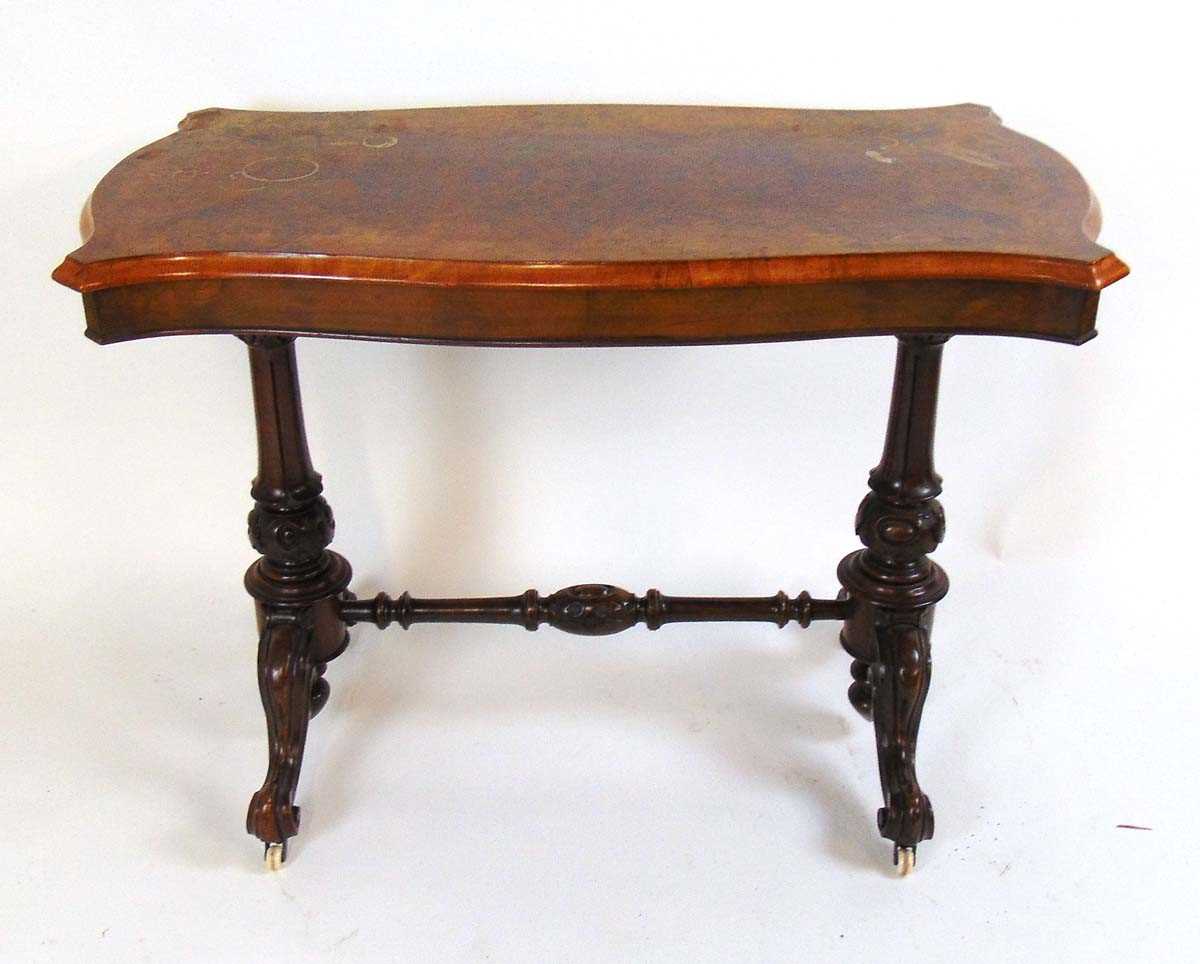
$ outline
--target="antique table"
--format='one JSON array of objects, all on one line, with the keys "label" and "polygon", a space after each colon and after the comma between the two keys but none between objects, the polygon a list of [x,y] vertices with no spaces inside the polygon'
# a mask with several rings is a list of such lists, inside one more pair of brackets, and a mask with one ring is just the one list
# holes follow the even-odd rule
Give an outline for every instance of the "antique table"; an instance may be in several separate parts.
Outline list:
[{"label": "antique table", "polygon": [[[935,605],[949,589],[945,572],[927,557],[943,538],[944,522],[932,452],[940,360],[946,339],[959,334],[1026,336],[1079,345],[1092,337],[1100,290],[1128,273],[1120,259],[1095,243],[1100,211],[1083,179],[1059,154],[1006,128],[983,106],[857,111],[621,106],[542,106],[309,113],[203,110],[185,117],[177,132],[128,156],[98,184],[83,214],[84,243],[55,270],[54,279],[82,293],[89,338],[102,344],[168,334],[224,333],[248,344],[258,444],[248,536],[260,555],[244,578],[259,615],[258,679],[268,729],[269,763],[264,783],[251,799],[246,827],[265,844],[267,866],[279,868],[301,817],[294,798],[308,724],[327,700],[326,664],[342,652],[354,623],[494,622],[594,635],[683,621],[842,622],[841,643],[851,658],[850,703],[874,725],[884,802],[877,819],[902,874],[913,869],[917,844],[933,835],[933,812],[914,771],[917,734],[930,678],[930,634]],[[672,596],[594,584],[500,598],[355,598],[348,561],[330,549],[335,523],[308,455],[293,343],[301,335],[484,346],[675,345],[780,341],[852,335],[891,335],[899,342],[883,458],[870,474],[854,528],[864,547],[840,561],[837,598],[777,595],[751,598]]]}]

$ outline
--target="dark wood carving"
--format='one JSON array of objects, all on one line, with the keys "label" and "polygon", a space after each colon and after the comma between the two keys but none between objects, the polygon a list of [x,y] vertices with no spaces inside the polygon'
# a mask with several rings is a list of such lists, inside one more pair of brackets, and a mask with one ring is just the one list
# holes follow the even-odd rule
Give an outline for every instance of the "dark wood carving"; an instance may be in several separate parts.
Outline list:
[{"label": "dark wood carving", "polygon": [[842,643],[852,657],[849,702],[874,723],[885,806],[877,814],[880,833],[895,844],[897,862],[910,867],[918,843],[933,836],[933,811],[917,780],[915,765],[917,738],[930,675],[929,639],[935,603],[949,591],[945,572],[927,557],[945,537],[944,513],[937,498],[943,487],[933,465],[933,446],[940,362],[945,338],[904,338],[899,343],[888,427],[881,461],[868,477],[869,490],[857,513],[856,531],[865,548],[841,561],[838,576],[854,604],[842,631]]},{"label": "dark wood carving", "polygon": [[879,657],[871,668],[871,685],[881,781],[886,805],[878,811],[877,822],[882,836],[895,842],[897,847],[915,849],[918,842],[933,837],[934,815],[928,798],[922,791],[915,772],[916,747],[923,707],[930,683],[930,633],[935,606],[929,606],[906,613],[880,609],[876,611],[875,638]]},{"label": "dark wood carving", "polygon": [[813,599],[806,591],[791,599],[784,591],[768,597],[669,597],[652,588],[641,598],[624,589],[604,584],[585,584],[562,589],[543,599],[533,588],[518,596],[482,598],[418,599],[406,593],[394,599],[382,592],[370,601],[347,599],[340,604],[340,617],[348,624],[369,621],[383,629],[394,622],[406,629],[418,622],[442,622],[512,624],[535,630],[544,623],[571,634],[597,636],[617,633],[643,622],[652,631],[668,623],[725,621],[771,622],[782,628],[792,621],[805,628],[814,620],[844,620],[851,607],[845,598],[831,600]]},{"label": "dark wood carving", "polygon": [[293,339],[278,337],[248,338],[260,465],[251,489],[255,504],[248,521],[250,542],[263,555],[247,570],[245,585],[256,601],[260,632],[259,683],[268,729],[269,764],[263,787],[252,796],[247,818],[247,829],[270,847],[277,846],[276,863],[286,858],[286,840],[298,832],[300,810],[293,803],[310,717],[321,711],[331,692],[324,675],[326,664],[343,650],[348,636],[335,608],[351,577],[350,567],[342,557],[327,549],[334,536],[333,515],[322,494],[321,477],[312,468],[303,420]]},{"label": "dark wood carving", "polygon": [[634,626],[639,621],[638,600],[631,592],[609,585],[593,584],[575,586],[553,593],[539,608],[539,617],[555,627],[573,634],[595,636],[617,633]]}]

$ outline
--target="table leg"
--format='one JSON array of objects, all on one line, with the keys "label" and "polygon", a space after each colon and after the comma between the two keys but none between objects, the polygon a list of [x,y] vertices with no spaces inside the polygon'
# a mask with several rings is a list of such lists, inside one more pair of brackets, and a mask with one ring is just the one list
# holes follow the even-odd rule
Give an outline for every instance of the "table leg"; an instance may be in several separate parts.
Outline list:
[{"label": "table leg", "polygon": [[293,338],[254,335],[248,339],[258,445],[258,470],[251,492],[256,504],[249,517],[249,539],[261,556],[246,573],[245,586],[255,600],[260,636],[258,659],[259,687],[267,723],[270,764],[262,787],[251,797],[246,830],[264,842],[267,865],[276,870],[286,859],[286,841],[298,832],[300,812],[294,801],[310,716],[322,709],[330,690],[323,676],[326,663],[345,649],[347,631],[338,613],[338,600],[350,581],[351,571],[346,559],[327,549],[335,533],[331,508],[322,496],[321,478],[311,466],[303,420]]},{"label": "table leg", "polygon": [[914,868],[917,843],[933,836],[934,820],[929,798],[922,792],[915,771],[917,736],[930,679],[930,638],[935,604],[947,594],[948,580],[943,570],[927,557],[943,539],[945,523],[940,503],[941,479],[933,468],[933,444],[941,354],[946,337],[900,337],[888,427],[882,459],[868,477],[869,493],[859,507],[855,531],[866,548],[844,558],[837,573],[853,604],[842,633],[842,644],[852,657],[850,702],[874,723],[884,804],[877,814],[880,833],[894,843],[894,859],[902,874]]}]

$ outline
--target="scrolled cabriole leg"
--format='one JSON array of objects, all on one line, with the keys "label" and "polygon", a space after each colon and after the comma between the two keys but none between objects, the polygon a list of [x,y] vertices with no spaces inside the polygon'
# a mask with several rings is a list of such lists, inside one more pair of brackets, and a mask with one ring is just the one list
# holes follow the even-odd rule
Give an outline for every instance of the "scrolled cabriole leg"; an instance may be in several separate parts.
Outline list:
[{"label": "scrolled cabriole leg", "polygon": [[256,603],[260,635],[259,684],[267,723],[269,750],[267,777],[250,802],[246,829],[265,843],[267,867],[278,870],[286,857],[286,841],[299,831],[299,809],[293,802],[310,718],[323,708],[331,690],[323,677],[327,663],[344,650],[348,634],[338,609],[352,573],[345,559],[327,548],[334,536],[333,515],[322,494],[321,478],[311,465],[303,421],[293,339],[269,336],[248,337],[258,445],[258,472],[251,488],[255,504],[248,521],[250,542],[262,555],[247,571],[244,584]]},{"label": "scrolled cabriole leg", "polygon": [[313,711],[314,685],[318,677],[313,655],[313,629],[311,608],[274,611],[268,616],[260,637],[258,661],[259,688],[267,723],[269,756],[268,769],[262,787],[252,796],[247,815],[247,830],[264,842],[268,864],[276,870],[285,860],[288,839],[299,832],[300,810],[294,803],[309,721]]},{"label": "scrolled cabriole leg", "polygon": [[844,558],[837,571],[852,604],[841,634],[842,645],[852,657],[850,703],[874,724],[884,805],[877,814],[880,833],[893,842],[894,860],[903,875],[914,869],[917,844],[934,834],[933,810],[918,781],[915,767],[918,733],[931,674],[930,639],[935,605],[949,590],[945,572],[927,557],[944,537],[944,515],[940,504],[941,480],[933,467],[933,442],[943,337],[901,337],[883,458],[867,479],[870,491],[859,508],[855,529],[865,548]]},{"label": "scrolled cabriole leg", "polygon": [[886,805],[878,811],[877,822],[881,835],[894,842],[894,860],[903,871],[902,861],[915,859],[916,844],[933,836],[934,820],[932,808],[917,779],[915,768],[916,745],[922,712],[930,680],[930,631],[934,611],[932,606],[913,612],[879,611],[876,637],[880,657],[871,670],[874,715],[881,781]]}]

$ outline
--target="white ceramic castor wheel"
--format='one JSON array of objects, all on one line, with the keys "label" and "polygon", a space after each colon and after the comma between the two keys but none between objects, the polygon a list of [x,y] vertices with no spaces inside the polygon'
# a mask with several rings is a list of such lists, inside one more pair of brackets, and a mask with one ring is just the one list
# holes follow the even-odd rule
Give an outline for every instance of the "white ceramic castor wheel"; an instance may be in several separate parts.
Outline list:
[{"label": "white ceramic castor wheel", "polygon": [[908,876],[914,871],[916,863],[916,852],[915,848],[909,847],[896,847],[895,860],[898,875],[902,877]]},{"label": "white ceramic castor wheel", "polygon": [[269,871],[279,871],[283,866],[286,860],[287,852],[286,842],[281,843],[266,843],[264,851],[264,860],[265,868]]}]

